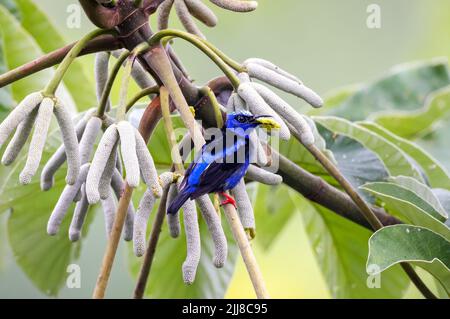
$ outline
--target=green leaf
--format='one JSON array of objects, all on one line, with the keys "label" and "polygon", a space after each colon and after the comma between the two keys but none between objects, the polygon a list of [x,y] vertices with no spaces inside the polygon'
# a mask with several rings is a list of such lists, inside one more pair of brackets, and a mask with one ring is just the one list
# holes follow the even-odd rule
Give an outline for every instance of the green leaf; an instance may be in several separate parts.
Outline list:
[{"label": "green leaf", "polygon": [[[166,224],[163,226],[145,293],[147,297],[152,298],[165,299],[169,298],[190,299],[215,299],[224,298],[227,289],[233,275],[238,252],[237,247],[230,233],[226,230],[229,252],[227,261],[222,269],[217,269],[213,264],[213,256],[214,250],[213,243],[209,234],[205,223],[200,216],[199,220],[201,241],[202,245],[201,258],[194,284],[188,286],[184,284],[182,277],[182,267],[186,254],[186,242],[183,230],[181,233],[180,238],[174,239],[169,236]],[[135,257],[131,249],[129,249],[129,264],[132,275],[137,278],[141,265],[142,260]],[[228,228],[225,220],[223,220],[224,229],[227,230]],[[149,231],[151,227],[149,224]]]},{"label": "green leaf", "polygon": [[[12,168],[1,169],[0,200],[0,212],[11,211],[11,215],[8,220],[8,232],[10,245],[17,263],[39,290],[54,297],[65,283],[67,276],[67,266],[73,263],[79,256],[82,243],[71,243],[68,238],[68,229],[70,224],[73,206],[62,223],[59,235],[51,237],[46,234],[47,222],[64,186],[64,173],[63,169],[57,174],[55,186],[49,192],[41,192],[37,176],[30,185],[24,186],[20,185],[18,181],[20,172],[23,167],[26,154],[22,153]],[[41,168],[60,143],[59,132],[52,132],[49,138],[43,157]],[[83,229],[83,236],[85,236],[92,218],[88,216]],[[93,215],[92,211],[89,216]]]},{"label": "green leaf", "polygon": [[413,192],[424,201],[431,205],[436,212],[441,215],[440,219],[444,221],[448,219],[448,215],[438,199],[430,188],[427,186],[410,177],[399,176],[397,177],[393,177],[389,178],[390,181],[407,189]]},{"label": "green leaf", "polygon": [[[282,232],[296,212],[302,211],[302,207],[297,206],[290,198],[288,193],[292,191],[287,186],[269,186],[255,183],[251,183],[247,188],[254,188],[253,204],[256,220],[257,242],[260,243],[264,250],[268,250]],[[283,200],[278,199],[283,198]]]},{"label": "green leaf", "polygon": [[[367,183],[385,180],[389,175],[385,166],[378,156],[373,152],[364,147],[362,144],[351,138],[341,135],[335,135],[335,134],[319,124],[319,130],[326,142],[328,149],[332,152],[340,171],[355,188]],[[371,200],[369,196],[363,192],[359,192],[368,200]],[[334,181],[333,185],[340,187],[338,183]]]},{"label": "green leaf", "polygon": [[[13,69],[33,60],[42,55],[42,52],[31,36],[26,32],[12,14],[4,7],[0,5],[0,30],[2,34],[3,42],[3,50],[8,69]],[[16,82],[12,84],[12,92],[13,96],[16,101],[21,101],[24,97],[32,92],[40,91],[50,79],[52,74],[52,70],[45,70]]]},{"label": "green leaf", "polygon": [[404,294],[409,285],[409,281],[399,267],[392,268],[383,275],[383,281],[380,289],[370,289],[367,285],[368,278],[365,268],[368,251],[367,242],[371,234],[368,230],[347,220],[320,206],[311,204],[299,196],[295,196],[294,199],[298,206],[302,207],[301,214],[314,253],[331,293],[334,298],[401,298]]},{"label": "green leaf", "polygon": [[369,255],[367,265],[376,265],[380,273],[396,264],[403,262],[409,262],[426,270],[434,276],[450,294],[450,242],[438,234],[426,228],[407,225],[396,225],[383,228],[375,233],[369,240]]},{"label": "green leaf", "polygon": [[323,107],[319,108],[314,108],[308,111],[308,115],[321,115],[328,112],[333,109],[337,107],[343,103],[356,93],[362,86],[358,84],[353,84],[355,85],[350,85],[343,87],[338,88],[331,91],[325,95],[324,99],[324,103]]},{"label": "green leaf", "polygon": [[[67,44],[63,37],[45,13],[31,0],[15,0],[20,11],[22,27],[31,35],[44,52],[50,52],[66,45]],[[80,61],[74,61],[70,67],[64,78],[64,82],[67,88],[71,93],[77,105],[78,110],[85,110],[91,107],[97,103],[92,77],[86,71],[83,65]]]},{"label": "green leaf", "polygon": [[450,112],[450,88],[448,85],[447,87],[431,94],[427,99],[423,108],[412,111],[399,111],[391,113],[378,115],[374,117],[374,121],[387,129],[400,136],[410,139],[421,135],[425,132],[431,129],[433,124],[440,120],[447,114]]},{"label": "green leaf", "polygon": [[390,175],[396,176],[399,175],[410,176],[422,181],[423,181],[420,170],[416,166],[403,151],[381,136],[359,125],[343,119],[335,117],[314,117],[314,120],[326,128],[334,133],[346,136],[356,140],[368,149],[377,154],[386,167]]},{"label": "green leaf", "polygon": [[441,188],[450,188],[450,177],[445,167],[419,146],[394,134],[377,124],[370,122],[358,122],[356,123],[376,133],[394,144],[404,152],[418,164],[423,170],[427,176],[428,181],[432,187]]},{"label": "green leaf", "polygon": [[[351,120],[365,120],[375,112],[385,112],[395,110],[411,111],[416,110],[423,106],[426,98],[430,93],[447,86],[450,85],[450,77],[446,60],[442,59],[437,59],[433,61],[401,65],[394,67],[389,73],[373,83],[369,83],[364,86],[355,94],[333,110],[331,114],[344,117]],[[394,122],[390,125],[396,125]]]},{"label": "green leaf", "polygon": [[435,212],[431,205],[426,202],[411,191],[398,185],[391,183],[373,183],[362,186],[362,189],[368,191],[378,199],[384,203],[384,208],[391,214],[397,217],[405,223],[428,228],[440,234],[445,238],[450,240],[450,229],[440,221],[442,217],[439,213]]}]

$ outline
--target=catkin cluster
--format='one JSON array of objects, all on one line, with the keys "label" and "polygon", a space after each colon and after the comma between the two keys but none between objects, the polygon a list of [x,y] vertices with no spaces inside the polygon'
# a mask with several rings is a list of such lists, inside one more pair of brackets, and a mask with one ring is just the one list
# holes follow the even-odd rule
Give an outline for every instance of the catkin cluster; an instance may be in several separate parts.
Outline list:
[{"label": "catkin cluster", "polygon": [[[169,25],[169,17],[173,7],[180,21],[188,32],[196,35],[202,38],[205,38],[193,19],[193,17],[209,27],[213,27],[217,25],[218,19],[211,9],[202,2],[202,0],[165,0],[160,6],[158,10],[158,26],[159,30],[167,29]],[[210,0],[210,2],[224,9],[236,12],[247,12],[255,10],[257,7],[257,1],[227,0]]]},{"label": "catkin cluster", "polygon": [[78,141],[69,111],[65,107],[61,101],[55,97],[45,97],[42,93],[38,92],[29,95],[16,107],[12,111],[0,125],[0,147],[4,144],[15,129],[14,135],[8,145],[2,158],[2,164],[9,165],[15,160],[26,143],[32,131],[33,131],[28,153],[26,164],[19,177],[20,183],[25,185],[30,183],[33,177],[36,173],[39,167],[52,117],[54,113],[58,123],[64,144],[64,156],[67,160],[68,167],[66,179],[67,184],[73,185],[76,181],[80,171],[80,159],[78,151]]}]

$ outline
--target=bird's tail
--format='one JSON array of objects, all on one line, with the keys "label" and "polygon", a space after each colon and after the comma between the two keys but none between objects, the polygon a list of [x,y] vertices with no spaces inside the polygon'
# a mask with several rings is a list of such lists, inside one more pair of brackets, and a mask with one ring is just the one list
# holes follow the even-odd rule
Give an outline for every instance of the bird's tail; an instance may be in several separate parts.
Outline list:
[{"label": "bird's tail", "polygon": [[172,215],[176,214],[183,205],[189,198],[190,197],[190,193],[186,191],[182,191],[178,193],[178,194],[173,200],[170,204],[167,210],[167,214],[171,214]]}]

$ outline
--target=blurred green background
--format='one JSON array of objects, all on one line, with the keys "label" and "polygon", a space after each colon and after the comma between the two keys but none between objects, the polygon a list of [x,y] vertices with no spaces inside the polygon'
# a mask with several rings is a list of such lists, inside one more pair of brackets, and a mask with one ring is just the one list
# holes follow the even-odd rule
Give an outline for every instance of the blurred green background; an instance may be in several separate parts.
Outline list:
[{"label": "blurred green background", "polygon": [[[214,8],[220,20],[219,25],[214,29],[202,28],[209,40],[235,59],[242,60],[248,57],[262,57],[271,60],[298,75],[311,87],[324,94],[335,88],[352,83],[365,82],[378,77],[391,67],[400,63],[450,55],[450,45],[448,34],[450,27],[450,2],[446,0],[435,0],[431,3],[425,0],[385,0],[381,1],[349,0],[259,0],[260,5],[257,11],[247,14],[237,14]],[[303,228],[300,216],[296,216],[268,252],[263,252],[254,244],[257,257],[272,297],[279,298],[326,298],[330,296],[314,259]],[[94,285],[106,242],[104,234],[102,216],[94,220],[79,261],[82,271],[82,287],[78,289],[63,289],[59,297],[71,298],[90,297]],[[13,259],[11,252],[7,252],[7,258],[0,261],[0,298],[14,298],[18,297],[45,298],[24,275]],[[83,17],[80,29],[69,29],[66,25],[68,5],[78,3],[72,0],[36,0],[43,7],[68,41],[74,41],[93,26]],[[188,45],[179,44],[175,48],[197,82],[202,83],[219,74],[216,67]],[[122,244],[111,278],[108,297],[128,298],[132,295],[133,283],[128,272],[125,245]],[[253,298],[254,294],[243,264],[239,261],[233,281],[227,294],[228,298]],[[381,6],[382,29],[367,29],[367,6],[373,2]],[[3,226],[0,232],[0,243],[7,240]],[[86,57],[82,60],[87,64],[92,65],[93,57]],[[3,213],[0,217],[1,226],[7,216]],[[412,289],[408,296],[417,296]],[[172,19],[174,28],[180,26]],[[3,244],[0,249],[7,249]]]}]

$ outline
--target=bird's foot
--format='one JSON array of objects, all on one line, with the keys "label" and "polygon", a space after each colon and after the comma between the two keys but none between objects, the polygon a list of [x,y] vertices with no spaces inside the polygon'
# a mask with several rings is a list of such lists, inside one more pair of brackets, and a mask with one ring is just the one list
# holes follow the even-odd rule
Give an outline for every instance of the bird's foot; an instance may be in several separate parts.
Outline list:
[{"label": "bird's foot", "polygon": [[220,193],[221,196],[225,197],[225,200],[219,205],[222,206],[229,204],[233,205],[237,210],[237,207],[235,199],[227,194],[228,193]]}]

